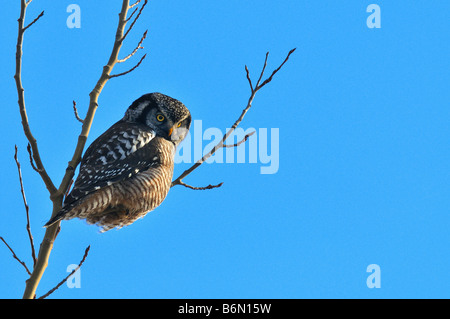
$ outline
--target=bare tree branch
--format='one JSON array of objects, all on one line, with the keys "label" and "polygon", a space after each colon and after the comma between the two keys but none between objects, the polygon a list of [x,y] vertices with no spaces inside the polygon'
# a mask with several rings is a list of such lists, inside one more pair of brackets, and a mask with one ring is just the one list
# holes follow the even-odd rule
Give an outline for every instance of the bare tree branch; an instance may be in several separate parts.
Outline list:
[{"label": "bare tree branch", "polygon": [[205,187],[195,187],[187,184],[181,181],[180,180],[179,185],[195,190],[207,190],[220,187],[223,185],[223,182],[220,183],[216,185],[211,185],[211,184]]},{"label": "bare tree branch", "polygon": [[119,77],[127,74],[131,72],[137,68],[145,58],[146,56],[146,54],[144,54],[140,60],[135,66],[128,70],[124,72],[117,74],[109,75],[109,77],[110,79],[115,77]]},{"label": "bare tree branch", "polygon": [[[253,134],[254,132],[245,137],[242,141],[232,145],[226,145],[225,142],[231,134],[241,122],[248,111],[252,105],[252,103],[257,92],[259,90],[272,80],[273,77],[281,68],[288,60],[290,56],[295,50],[295,49],[290,50],[288,54],[285,59],[279,67],[273,71],[271,75],[264,81],[260,84],[266,68],[267,64],[268,56],[268,51],[266,54],[264,65],[258,79],[257,84],[253,86],[250,76],[249,71],[247,66],[245,66],[246,76],[250,86],[251,90],[251,94],[248,100],[247,105],[242,112],[240,116],[226,133],[223,137],[221,141],[212,148],[213,149],[204,155],[204,156],[188,169],[186,170],[178,177],[173,181],[171,187],[178,185],[182,185],[188,187],[192,189],[203,189],[184,184],[182,180],[196,169],[202,164],[219,149],[226,147],[236,147],[247,140],[249,136]],[[215,187],[219,187],[222,185],[220,184]]]},{"label": "bare tree branch", "polygon": [[[269,53],[268,51],[265,56],[265,59],[263,67],[255,87],[254,89],[256,90],[257,89],[264,74],[266,66],[267,66],[267,62]],[[288,57],[290,54],[289,52]]]},{"label": "bare tree branch", "polygon": [[73,102],[73,108],[75,116],[78,121],[82,123],[85,121],[79,117],[78,111],[76,106],[76,102],[74,100]]},{"label": "bare tree branch", "polygon": [[22,176],[20,163],[18,159],[18,154],[17,156],[18,150],[17,145],[15,145],[15,152],[14,157],[18,171],[19,178],[21,191],[22,196],[26,212],[26,216],[27,222],[26,228],[27,230],[31,248],[31,253],[33,261],[33,267],[36,263],[36,257],[33,237],[31,231],[29,213],[29,206],[28,206],[25,194]]},{"label": "bare tree branch", "polygon": [[256,131],[254,131],[250,133],[245,135],[245,137],[240,141],[234,144],[229,145],[225,144],[223,144],[222,148],[228,148],[237,147],[243,143],[246,142],[249,137],[253,135]]},{"label": "bare tree branch", "polygon": [[31,273],[25,263],[26,262],[21,261],[17,256],[13,250],[7,243],[4,239],[4,238],[0,236],[0,240],[4,241],[3,242],[11,252],[13,254],[13,258],[17,260],[25,269],[30,276],[31,274]]},{"label": "bare tree branch", "polygon": [[30,163],[32,167],[36,172],[40,173],[42,171],[40,170],[36,167],[34,163],[32,151],[31,146],[28,142],[27,147],[27,149],[29,156]]},{"label": "bare tree branch", "polygon": [[137,5],[141,2],[141,0],[137,0],[134,4],[130,5],[129,8],[130,9]]},{"label": "bare tree branch", "polygon": [[[145,0],[139,11],[137,15],[131,24],[127,31],[126,31],[121,39],[121,41],[124,41],[128,34],[131,30],[136,22],[139,18],[143,10],[147,4],[148,2],[148,0]],[[133,11],[132,16],[134,13]],[[124,21],[127,22],[128,20]],[[131,16],[130,17],[131,19]]]},{"label": "bare tree branch", "polygon": [[90,247],[89,245],[86,249],[82,259],[76,268],[67,276],[53,288],[50,290],[45,294],[37,299],[44,299],[54,292],[55,291],[69,279],[74,273],[80,269],[84,262],[87,256],[90,249]]},{"label": "bare tree branch", "polygon": [[124,58],[116,61],[119,63],[125,62],[127,60],[135,54],[139,49],[143,49],[144,47],[141,46],[141,45],[146,37],[148,30],[146,30],[140,40],[138,44],[134,50],[127,56]]},{"label": "bare tree branch", "polygon": [[[82,153],[98,106],[98,99],[101,92],[106,83],[110,78],[110,74],[118,59],[118,55],[125,38],[124,34],[129,6],[129,0],[123,0],[118,23],[113,47],[108,62],[103,68],[101,75],[92,91],[88,94],[90,98],[88,110],[83,122],[80,135],[71,160],[70,160],[63,178],[58,189],[52,188],[50,194],[50,198],[53,204],[52,217],[59,212],[62,206],[62,201],[74,176],[75,170],[81,160]],[[49,258],[53,245],[55,239],[60,227],[60,222],[58,222],[47,228],[41,244],[36,264],[30,277],[26,282],[23,298],[34,298],[37,287],[47,266]],[[25,0],[22,0],[21,15],[19,19],[19,41],[21,45],[23,32],[22,31],[23,19],[25,15]],[[39,170],[41,167],[41,162],[37,160],[38,151],[33,148],[33,156]],[[138,15],[134,20],[133,24],[136,22],[143,8],[142,7]],[[17,73],[20,80],[20,63],[18,63],[19,67]],[[19,46],[17,51],[21,53],[21,46]],[[127,32],[131,31],[130,27]],[[30,144],[33,146],[30,140]]]},{"label": "bare tree branch", "polygon": [[[271,75],[260,85],[258,87],[258,84],[256,89],[258,90],[270,82],[274,76],[283,66],[288,60],[290,56],[296,49],[295,47],[294,49],[290,50],[288,54],[285,59],[279,67],[273,71]],[[266,56],[266,62],[267,60],[268,52]],[[261,72],[264,72],[264,68],[263,71]]]},{"label": "bare tree branch", "polygon": [[[44,11],[42,11],[34,20],[25,27],[23,28],[23,32],[33,25],[36,22],[44,15]],[[25,5],[27,5],[32,1],[30,1]]]},{"label": "bare tree branch", "polygon": [[[137,10],[139,8],[136,8],[126,20],[127,23],[133,16]],[[131,8],[131,7],[132,6],[128,7]]]},{"label": "bare tree branch", "polygon": [[32,22],[24,28],[25,13],[27,5],[31,2],[25,2],[25,0],[21,0],[21,7],[20,16],[18,20],[18,34],[16,48],[16,71],[14,77],[16,84],[18,96],[18,103],[24,132],[26,137],[31,145],[33,157],[36,164],[36,170],[40,175],[51,195],[54,194],[57,190],[47,173],[41,160],[38,147],[37,142],[32,133],[29,125],[27,112],[25,105],[24,90],[21,78],[22,54],[22,48],[23,38],[25,30],[35,23],[43,14],[43,12]]}]

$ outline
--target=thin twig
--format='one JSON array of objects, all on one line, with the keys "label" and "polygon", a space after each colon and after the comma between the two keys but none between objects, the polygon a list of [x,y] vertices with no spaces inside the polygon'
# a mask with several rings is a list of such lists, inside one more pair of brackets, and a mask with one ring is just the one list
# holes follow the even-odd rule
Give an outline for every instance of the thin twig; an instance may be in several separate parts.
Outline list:
[{"label": "thin twig", "polygon": [[18,96],[18,102],[22,125],[25,135],[31,146],[34,161],[36,164],[36,170],[40,175],[46,186],[51,196],[56,193],[57,190],[47,173],[41,160],[38,147],[37,142],[32,133],[29,125],[27,111],[25,105],[25,99],[21,76],[22,60],[22,47],[24,34],[25,30],[33,25],[39,18],[43,16],[43,12],[32,22],[24,28],[25,15],[27,4],[25,0],[21,0],[21,5],[20,16],[18,20],[18,34],[16,48],[16,71],[14,77],[16,84]]},{"label": "thin twig", "polygon": [[33,158],[32,149],[30,144],[28,142],[27,147],[27,149],[29,156],[30,163],[33,169],[34,170],[39,173],[43,170],[40,170],[35,166]]},{"label": "thin twig", "polygon": [[116,61],[119,63],[125,62],[127,60],[135,54],[139,49],[143,49],[144,47],[141,46],[141,45],[146,37],[148,30],[146,30],[140,40],[138,44],[134,50],[127,56],[124,58]]},{"label": "thin twig", "polygon": [[253,92],[253,87],[252,82],[250,77],[249,72],[247,65],[245,65],[246,76],[250,86],[251,90],[252,94]]},{"label": "thin twig", "polygon": [[223,182],[220,183],[216,185],[211,185],[211,184],[205,187],[195,187],[187,184],[181,181],[180,180],[179,184],[185,187],[195,190],[207,190],[220,187],[223,185]]},{"label": "thin twig", "polygon": [[[23,32],[33,25],[36,22],[44,15],[44,11],[42,11],[34,20],[21,30],[23,30]],[[31,1],[30,1],[26,4],[28,5]]]},{"label": "thin twig", "polygon": [[134,4],[130,5],[129,8],[130,9],[137,5],[141,2],[141,0],[137,0]]},{"label": "thin twig", "polygon": [[127,22],[133,17],[133,16],[137,10],[139,8],[137,8],[134,10],[133,11],[129,17],[124,21]]},{"label": "thin twig", "polygon": [[249,71],[247,66],[245,66],[246,76],[249,83],[251,89],[251,93],[246,106],[242,112],[240,116],[217,144],[207,153],[193,165],[182,173],[182,174],[173,181],[171,187],[178,185],[182,185],[188,187],[192,189],[201,189],[203,188],[198,188],[185,184],[182,180],[196,169],[202,164],[210,157],[219,149],[226,147],[236,147],[247,140],[252,133],[247,136],[241,141],[232,145],[226,145],[225,142],[231,134],[241,122],[248,111],[251,107],[255,96],[258,90],[259,90],[272,80],[273,76],[280,70],[282,66],[286,63],[290,56],[295,50],[295,48],[288,52],[288,54],[285,59],[279,67],[273,71],[269,78],[268,78],[260,84],[267,64],[268,56],[268,51],[266,54],[265,61],[261,72],[258,79],[257,84],[253,86],[250,76]]},{"label": "thin twig", "polygon": [[267,66],[268,56],[269,56],[269,52],[267,52],[265,56],[265,59],[263,67],[255,87],[255,90],[257,90],[259,86],[261,80],[264,74],[266,66]]},{"label": "thin twig", "polygon": [[13,255],[13,258],[17,260],[25,269],[30,276],[31,274],[31,273],[24,262],[19,259],[13,250],[7,243],[2,236],[1,238],[0,236],[0,240],[2,240],[5,245],[6,245]]},{"label": "thin twig", "polygon": [[133,67],[127,71],[121,73],[110,75],[109,76],[110,79],[115,77],[119,77],[127,74],[131,72],[137,68],[145,58],[146,56],[146,54],[144,54],[138,63]]},{"label": "thin twig", "polygon": [[35,252],[33,236],[32,236],[30,223],[29,210],[29,206],[28,206],[25,194],[22,176],[20,163],[18,159],[18,154],[17,156],[18,150],[17,145],[15,145],[15,152],[14,157],[18,171],[19,178],[22,197],[26,212],[26,216],[27,222],[26,227],[30,243],[31,249],[31,253],[33,261],[33,267],[36,263],[36,256]]},{"label": "thin twig", "polygon": [[285,59],[279,67],[273,71],[271,75],[257,88],[258,90],[264,86],[271,81],[273,77],[283,66],[288,60],[290,56],[296,49],[295,47],[294,49],[290,50],[288,54]]},{"label": "thin twig", "polygon": [[75,116],[78,121],[82,123],[85,121],[79,117],[78,112],[76,105],[76,103],[77,102],[73,101],[73,108]]},{"label": "thin twig", "polygon": [[50,290],[45,294],[37,299],[44,299],[54,292],[55,291],[68,280],[68,278],[74,274],[74,273],[80,269],[84,262],[87,256],[90,249],[90,247],[89,245],[86,249],[82,259],[76,268],[66,277],[53,288]]},{"label": "thin twig", "polygon": [[[128,34],[131,30],[136,22],[139,18],[144,8],[147,4],[148,0],[145,0],[139,11],[137,15],[131,24],[127,31],[126,31],[121,39],[121,41],[125,40]],[[126,19],[125,23],[127,21]]]},{"label": "thin twig", "polygon": [[229,145],[227,144],[223,144],[222,148],[228,148],[237,147],[243,143],[246,142],[249,137],[253,135],[256,131],[254,131],[246,135],[245,136],[242,140],[234,144]]}]

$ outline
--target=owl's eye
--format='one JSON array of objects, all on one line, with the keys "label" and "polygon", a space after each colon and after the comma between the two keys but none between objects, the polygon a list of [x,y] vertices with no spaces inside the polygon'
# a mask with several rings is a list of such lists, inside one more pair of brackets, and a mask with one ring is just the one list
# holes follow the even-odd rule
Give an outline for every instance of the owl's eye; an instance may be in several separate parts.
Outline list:
[{"label": "owl's eye", "polygon": [[182,123],[180,123],[182,122],[178,123],[177,128],[181,127]]},{"label": "owl's eye", "polygon": [[165,120],[165,117],[161,114],[157,114],[156,117],[157,121],[161,122]]}]

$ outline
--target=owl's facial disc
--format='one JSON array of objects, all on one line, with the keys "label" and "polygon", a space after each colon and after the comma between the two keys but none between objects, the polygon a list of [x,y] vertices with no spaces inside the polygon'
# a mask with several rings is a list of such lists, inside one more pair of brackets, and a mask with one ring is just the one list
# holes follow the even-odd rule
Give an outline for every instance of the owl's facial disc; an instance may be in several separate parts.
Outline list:
[{"label": "owl's facial disc", "polygon": [[177,145],[183,140],[188,133],[191,121],[191,116],[189,110],[180,102],[168,96],[158,93],[151,93],[142,96],[131,105],[125,114],[123,121],[142,123],[151,128],[157,135],[170,141]]},{"label": "owl's facial disc", "polygon": [[169,140],[170,140],[170,131],[173,126],[173,122],[163,111],[156,108],[152,108],[148,113],[145,120],[145,124],[150,127],[154,130],[156,134]]}]

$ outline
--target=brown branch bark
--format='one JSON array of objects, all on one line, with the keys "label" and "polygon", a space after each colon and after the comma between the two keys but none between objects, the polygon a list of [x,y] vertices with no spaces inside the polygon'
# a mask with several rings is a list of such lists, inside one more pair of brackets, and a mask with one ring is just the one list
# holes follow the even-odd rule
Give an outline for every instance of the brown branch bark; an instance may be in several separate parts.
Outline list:
[{"label": "brown branch bark", "polygon": [[[129,6],[129,0],[123,0],[121,9],[113,47],[108,62],[103,68],[101,75],[94,88],[89,94],[90,99],[87,113],[85,117],[74,153],[69,163],[63,178],[58,189],[52,184],[48,186],[53,204],[52,217],[62,208],[62,202],[64,195],[69,187],[74,175],[75,170],[81,160],[82,153],[98,106],[98,99],[100,94],[106,83],[111,78],[110,74],[118,59],[118,55],[124,39],[124,34]],[[37,287],[47,266],[49,257],[52,249],[54,241],[59,230],[60,223],[58,222],[47,228],[43,239],[40,246],[36,264],[30,277],[26,282],[23,298],[34,298]],[[19,80],[20,78],[21,51],[21,47],[23,36],[23,21],[25,16],[26,6],[25,0],[21,0],[21,12],[19,20],[19,31],[17,52],[16,63],[18,66],[16,73]],[[37,147],[29,141],[33,149],[33,155],[38,169],[43,167],[38,154]],[[19,100],[23,97],[23,90],[18,84]],[[137,21],[137,16],[133,22],[133,24]],[[41,176],[47,173],[40,172]],[[127,32],[131,30],[130,26]]]},{"label": "brown branch bark", "polygon": [[130,9],[137,5],[141,2],[141,0],[137,0],[136,2],[129,6],[129,10]]},{"label": "brown branch bark", "polygon": [[31,274],[31,273],[25,263],[26,262],[24,262],[18,258],[14,251],[8,244],[3,237],[0,236],[0,240],[4,243],[13,255],[13,258],[17,260],[25,269],[30,276]]},{"label": "brown branch bark", "polygon": [[245,141],[250,136],[246,136],[241,142],[231,145],[226,145],[225,142],[231,134],[241,122],[248,111],[251,107],[256,94],[258,91],[271,81],[274,76],[282,67],[288,60],[290,56],[295,50],[295,49],[290,50],[285,59],[279,66],[278,68],[274,70],[270,76],[260,84],[266,68],[269,53],[267,51],[266,55],[264,65],[260,74],[257,82],[255,86],[253,86],[249,72],[247,66],[245,66],[246,76],[249,83],[251,89],[251,93],[246,106],[239,117],[232,126],[226,133],[223,137],[220,142],[213,147],[212,150],[205,154],[204,156],[188,169],[186,170],[178,177],[173,181],[171,187],[178,185],[181,185],[193,189],[199,189],[199,190],[215,188],[216,187],[220,187],[222,183],[214,187],[195,187],[188,185],[183,182],[183,178],[184,178],[190,174],[202,164],[220,148],[229,147],[235,147],[239,145]]},{"label": "brown branch bark", "polygon": [[[136,22],[139,18],[143,10],[147,4],[148,2],[148,0],[145,0],[140,9],[137,15],[125,33],[122,33],[123,35],[121,39],[122,43],[123,42],[133,27]],[[123,22],[128,22],[128,19],[127,19]],[[134,14],[134,11],[130,17]]]},{"label": "brown branch bark", "polygon": [[127,56],[124,58],[117,61],[118,63],[122,63],[124,62],[134,55],[139,49],[143,49],[144,47],[141,46],[141,45],[146,37],[147,35],[148,30],[146,30],[140,40],[138,44],[134,50]]},{"label": "brown branch bark", "polygon": [[195,190],[207,190],[220,187],[223,185],[223,182],[220,183],[216,185],[211,185],[211,184],[205,187],[195,187],[187,184],[182,181],[179,181],[179,185],[181,185],[187,188]]},{"label": "brown branch bark", "polygon": [[22,197],[24,204],[26,212],[26,216],[27,222],[26,227],[31,247],[31,253],[33,261],[33,267],[36,263],[36,256],[35,252],[33,236],[32,236],[30,223],[29,212],[29,207],[26,198],[25,193],[22,176],[20,163],[18,159],[18,149],[16,145],[15,147],[15,152],[14,157],[18,171],[20,185]]},{"label": "brown branch bark", "polygon": [[84,120],[79,117],[78,111],[76,106],[76,102],[74,100],[73,102],[73,107],[75,118],[81,123],[85,122],[84,121]]},{"label": "brown branch bark", "polygon": [[128,70],[124,72],[117,74],[109,75],[109,79],[116,77],[119,77],[127,74],[131,72],[137,68],[145,58],[146,56],[146,54],[144,54],[141,58],[140,60],[135,66]]},{"label": "brown branch bark", "polygon": [[31,147],[34,161],[36,164],[36,170],[40,175],[51,195],[57,190],[45,169],[40,156],[37,142],[30,129],[27,112],[25,105],[24,89],[22,83],[21,75],[22,59],[22,47],[25,30],[32,26],[39,18],[43,16],[43,12],[28,25],[24,27],[26,8],[30,2],[26,3],[25,0],[21,0],[21,5],[20,16],[18,20],[18,34],[16,48],[16,68],[14,77],[17,89],[19,109],[22,121],[22,125],[25,135],[28,140]]},{"label": "brown branch bark", "polygon": [[45,294],[38,298],[36,299],[44,299],[54,292],[55,291],[69,279],[74,273],[80,269],[84,262],[87,256],[90,249],[90,246],[88,246],[85,251],[81,261],[75,269],[71,271],[71,273],[58,283],[55,287],[50,290]]},{"label": "brown branch bark", "polygon": [[[35,23],[44,15],[44,11],[42,11],[32,22],[23,28],[23,32],[30,27]],[[27,6],[31,1],[28,1],[30,2],[26,3]]]},{"label": "brown branch bark", "polygon": [[230,145],[226,144],[223,144],[222,148],[228,148],[237,147],[248,140],[249,137],[253,135],[256,131],[254,131],[250,133],[245,135],[245,137],[240,141],[236,143]]},{"label": "brown branch bark", "polygon": [[34,163],[32,151],[31,146],[28,142],[27,146],[27,150],[29,155],[30,164],[35,171],[39,173],[40,173],[40,170],[36,167]]}]

